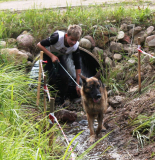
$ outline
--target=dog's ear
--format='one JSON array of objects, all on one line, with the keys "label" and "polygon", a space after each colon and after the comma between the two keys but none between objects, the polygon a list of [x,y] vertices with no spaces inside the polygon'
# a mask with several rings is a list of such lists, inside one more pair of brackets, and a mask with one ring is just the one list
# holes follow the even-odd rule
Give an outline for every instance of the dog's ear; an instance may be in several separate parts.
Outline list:
[{"label": "dog's ear", "polygon": [[100,79],[101,71],[102,70],[99,70],[94,77],[98,79]]},{"label": "dog's ear", "polygon": [[86,84],[86,77],[80,74],[79,75],[81,78],[84,84],[85,82]]}]

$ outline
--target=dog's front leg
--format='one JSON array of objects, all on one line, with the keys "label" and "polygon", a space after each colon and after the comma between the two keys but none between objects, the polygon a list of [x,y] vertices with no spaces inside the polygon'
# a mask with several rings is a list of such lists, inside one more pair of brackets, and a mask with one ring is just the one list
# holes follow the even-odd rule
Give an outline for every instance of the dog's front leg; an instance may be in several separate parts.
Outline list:
[{"label": "dog's front leg", "polygon": [[93,124],[94,122],[94,116],[92,115],[87,114],[87,118],[90,131],[90,138],[89,142],[92,143],[96,142],[95,141],[95,136]]},{"label": "dog's front leg", "polygon": [[98,136],[98,135],[101,131],[102,127],[103,115],[101,112],[100,115],[99,113],[97,119],[98,123],[98,127],[96,131],[96,135]]}]

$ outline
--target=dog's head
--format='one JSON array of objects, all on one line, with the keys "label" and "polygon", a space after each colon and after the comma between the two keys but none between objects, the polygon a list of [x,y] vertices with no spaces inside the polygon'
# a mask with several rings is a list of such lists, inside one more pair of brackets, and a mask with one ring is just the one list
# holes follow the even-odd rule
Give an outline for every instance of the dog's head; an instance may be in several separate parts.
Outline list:
[{"label": "dog's head", "polygon": [[98,71],[96,75],[93,77],[87,78],[84,76],[80,74],[80,76],[82,80],[83,84],[82,85],[82,91],[86,97],[90,98],[96,103],[100,101],[102,95],[101,94],[101,88],[102,84],[100,80],[99,81],[100,76],[100,72],[102,71]]}]

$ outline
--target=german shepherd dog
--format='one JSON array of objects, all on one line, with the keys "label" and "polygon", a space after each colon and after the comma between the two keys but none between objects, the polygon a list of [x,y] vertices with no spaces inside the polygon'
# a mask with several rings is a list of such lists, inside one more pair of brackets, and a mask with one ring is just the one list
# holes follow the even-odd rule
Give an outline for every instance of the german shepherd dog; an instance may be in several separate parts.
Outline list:
[{"label": "german shepherd dog", "polygon": [[80,76],[82,80],[82,86],[81,90],[82,104],[86,113],[89,127],[90,131],[90,138],[89,142],[92,143],[96,142],[95,141],[95,136],[93,124],[94,122],[94,120],[97,116],[98,126],[98,127],[96,131],[96,137],[101,131],[103,127],[104,129],[102,122],[103,124],[103,114],[106,112],[107,108],[107,92],[105,87],[101,82],[99,79],[100,79],[100,75],[101,71],[98,71],[94,77],[87,78],[80,74]]}]

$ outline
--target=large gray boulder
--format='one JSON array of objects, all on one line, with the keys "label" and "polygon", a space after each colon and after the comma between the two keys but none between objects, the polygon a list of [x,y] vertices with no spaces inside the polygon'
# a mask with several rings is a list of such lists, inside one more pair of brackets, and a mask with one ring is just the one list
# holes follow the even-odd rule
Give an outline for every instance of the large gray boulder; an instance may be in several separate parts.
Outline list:
[{"label": "large gray boulder", "polygon": [[142,27],[138,26],[129,30],[129,34],[130,36],[135,35],[142,31]]},{"label": "large gray boulder", "polygon": [[151,36],[146,37],[145,46],[151,47],[155,47],[155,35],[151,35]]},{"label": "large gray boulder", "polygon": [[86,38],[82,38],[79,43],[79,47],[80,46],[83,48],[90,50],[92,47],[92,46],[91,42],[87,39]]},{"label": "large gray boulder", "polygon": [[27,61],[28,57],[28,55],[24,53],[21,51],[20,51],[16,48],[4,48],[6,49],[1,49],[1,54],[5,54],[8,60],[8,61],[12,61],[12,59],[15,63],[16,64],[22,64],[22,63]]},{"label": "large gray boulder", "polygon": [[23,49],[29,51],[30,49],[34,44],[34,37],[29,33],[25,31],[23,33],[17,37],[18,48]]}]

